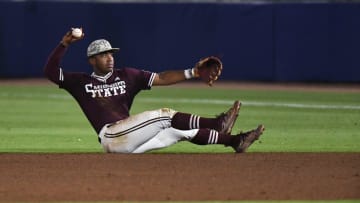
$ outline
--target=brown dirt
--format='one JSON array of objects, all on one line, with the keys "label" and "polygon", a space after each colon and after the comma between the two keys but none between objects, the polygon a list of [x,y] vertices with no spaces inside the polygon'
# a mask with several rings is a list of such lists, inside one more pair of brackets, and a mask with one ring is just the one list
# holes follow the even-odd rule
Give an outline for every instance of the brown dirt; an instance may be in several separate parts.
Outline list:
[{"label": "brown dirt", "polygon": [[325,200],[360,199],[360,153],[258,153],[236,154],[143,154],[135,155],[113,154],[5,154],[0,154],[0,202],[29,201],[124,201],[160,201],[169,200],[176,201],[233,200]]}]

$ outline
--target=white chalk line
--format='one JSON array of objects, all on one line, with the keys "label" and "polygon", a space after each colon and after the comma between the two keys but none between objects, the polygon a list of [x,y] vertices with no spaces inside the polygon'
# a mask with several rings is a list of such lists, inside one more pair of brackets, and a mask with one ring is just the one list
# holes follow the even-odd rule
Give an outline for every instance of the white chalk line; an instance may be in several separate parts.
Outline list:
[{"label": "white chalk line", "polygon": [[[354,105],[327,105],[311,104],[289,103],[270,102],[248,101],[241,101],[242,105],[252,106],[265,107],[278,107],[297,108],[301,108],[322,109],[343,109],[356,110],[360,110],[360,106]],[[144,98],[140,100],[137,100],[142,102],[157,103],[165,102],[170,103],[177,103],[198,104],[212,104],[225,105],[229,105],[233,104],[234,100],[228,100],[206,99],[171,99],[149,98]]]},{"label": "white chalk line", "polygon": [[[311,109],[333,109],[360,110],[360,105],[341,105],[319,104],[310,104],[292,103],[272,102],[250,101],[241,101],[242,105],[260,107],[274,107],[293,108],[306,109],[304,108]],[[202,104],[225,105],[229,105],[233,104],[234,100],[230,100],[222,99],[224,100],[216,99],[200,99],[194,98],[190,99],[186,98],[154,98],[148,97],[146,98],[139,98],[136,100],[137,102],[152,103],[171,103],[194,104]],[[28,94],[20,93],[22,94],[10,93],[12,94],[6,93],[0,93],[0,97],[8,97],[31,98],[37,98],[60,99],[72,99],[71,95],[59,94]]]}]

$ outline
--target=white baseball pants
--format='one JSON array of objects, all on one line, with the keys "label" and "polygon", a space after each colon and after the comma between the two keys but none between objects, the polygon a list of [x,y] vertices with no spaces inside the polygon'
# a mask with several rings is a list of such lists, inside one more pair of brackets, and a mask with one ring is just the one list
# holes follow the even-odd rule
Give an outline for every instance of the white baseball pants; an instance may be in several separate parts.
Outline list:
[{"label": "white baseball pants", "polygon": [[176,111],[166,108],[156,110],[143,112],[129,117],[112,124],[108,124],[103,127],[99,134],[99,138],[101,139],[101,144],[106,152],[115,153],[141,153],[152,150],[167,147],[182,140],[191,140],[197,133],[199,129],[187,130],[179,130],[171,127],[171,118],[175,115]]}]

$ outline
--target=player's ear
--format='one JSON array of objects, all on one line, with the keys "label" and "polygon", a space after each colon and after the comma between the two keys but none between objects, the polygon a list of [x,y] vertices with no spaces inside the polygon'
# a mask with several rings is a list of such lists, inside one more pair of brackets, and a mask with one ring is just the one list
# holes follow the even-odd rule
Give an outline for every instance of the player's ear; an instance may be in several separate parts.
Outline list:
[{"label": "player's ear", "polygon": [[95,57],[89,57],[88,60],[89,64],[93,66],[95,65]]}]

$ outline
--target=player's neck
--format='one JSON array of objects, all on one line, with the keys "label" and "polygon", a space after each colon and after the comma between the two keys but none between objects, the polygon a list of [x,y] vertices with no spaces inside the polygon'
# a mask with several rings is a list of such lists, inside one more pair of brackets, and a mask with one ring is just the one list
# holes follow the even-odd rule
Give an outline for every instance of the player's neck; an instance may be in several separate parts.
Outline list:
[{"label": "player's neck", "polygon": [[91,75],[92,77],[104,82],[106,82],[107,79],[110,78],[111,74],[112,76],[113,70],[109,71],[111,72],[105,73],[99,73],[94,70],[94,71]]},{"label": "player's neck", "polygon": [[105,77],[107,75],[112,73],[113,71],[114,70],[107,71],[109,72],[104,72],[94,69],[93,75],[94,74],[97,76],[101,77]]}]

